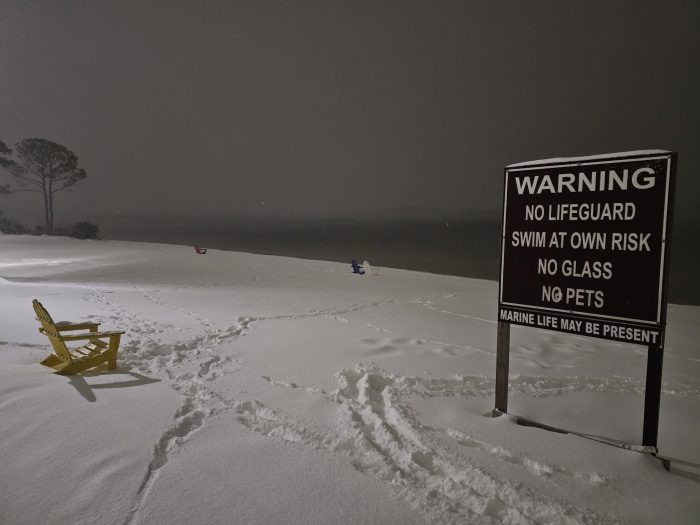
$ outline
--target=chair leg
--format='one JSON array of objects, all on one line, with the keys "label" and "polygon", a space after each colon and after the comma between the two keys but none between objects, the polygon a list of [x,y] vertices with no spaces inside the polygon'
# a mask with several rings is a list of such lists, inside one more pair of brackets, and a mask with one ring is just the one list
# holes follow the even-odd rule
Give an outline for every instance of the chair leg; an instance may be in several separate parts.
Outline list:
[{"label": "chair leg", "polygon": [[58,365],[64,364],[67,362],[60,358],[55,354],[50,354],[50,355],[40,362],[42,364],[46,366],[54,368]]},{"label": "chair leg", "polygon": [[65,366],[60,367],[56,367],[56,371],[53,373],[60,375],[73,375],[81,372],[96,365],[85,362],[74,362],[70,363],[66,363]]},{"label": "chair leg", "polygon": [[120,335],[118,334],[116,335],[110,336],[110,340],[109,345],[107,366],[108,370],[112,370],[116,369],[117,353],[120,342]]}]

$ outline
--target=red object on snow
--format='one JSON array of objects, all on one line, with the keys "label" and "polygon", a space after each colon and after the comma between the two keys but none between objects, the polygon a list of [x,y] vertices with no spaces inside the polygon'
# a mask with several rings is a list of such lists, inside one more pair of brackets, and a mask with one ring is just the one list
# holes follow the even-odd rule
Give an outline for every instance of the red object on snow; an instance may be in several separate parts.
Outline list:
[{"label": "red object on snow", "polygon": [[199,254],[206,254],[207,250],[206,248],[203,248],[196,244],[195,243],[194,248],[196,253]]}]

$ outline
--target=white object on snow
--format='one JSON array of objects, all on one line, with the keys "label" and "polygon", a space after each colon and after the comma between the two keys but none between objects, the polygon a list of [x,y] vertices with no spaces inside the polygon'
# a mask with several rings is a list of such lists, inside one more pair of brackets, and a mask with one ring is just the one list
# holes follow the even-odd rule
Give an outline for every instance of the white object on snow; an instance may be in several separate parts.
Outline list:
[{"label": "white object on snow", "polygon": [[376,276],[379,275],[379,269],[375,267],[372,267],[366,259],[362,264],[363,267],[366,275],[372,275]]}]

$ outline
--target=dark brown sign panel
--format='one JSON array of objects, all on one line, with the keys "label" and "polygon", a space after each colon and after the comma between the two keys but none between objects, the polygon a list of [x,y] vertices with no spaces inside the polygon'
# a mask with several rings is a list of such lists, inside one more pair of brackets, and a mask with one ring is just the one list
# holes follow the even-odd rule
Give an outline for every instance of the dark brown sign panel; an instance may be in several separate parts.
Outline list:
[{"label": "dark brown sign panel", "polygon": [[499,299],[499,320],[507,322],[639,344],[663,346],[666,311],[666,277],[668,266],[668,238],[676,153],[659,150],[602,156],[547,160],[508,166],[505,171],[505,187]]}]

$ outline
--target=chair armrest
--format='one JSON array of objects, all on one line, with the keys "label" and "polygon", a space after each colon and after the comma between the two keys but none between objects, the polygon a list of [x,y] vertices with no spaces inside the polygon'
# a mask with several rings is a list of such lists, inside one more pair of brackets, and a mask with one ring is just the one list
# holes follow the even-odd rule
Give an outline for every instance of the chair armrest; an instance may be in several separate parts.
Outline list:
[{"label": "chair armrest", "polygon": [[97,328],[101,323],[91,322],[69,323],[71,322],[60,322],[55,324],[56,328],[60,331],[80,330]]},{"label": "chair armrest", "polygon": [[86,340],[90,339],[112,337],[117,335],[121,335],[125,333],[124,331],[110,331],[106,332],[91,332],[82,334],[61,336],[61,339],[65,341],[69,341]]}]

